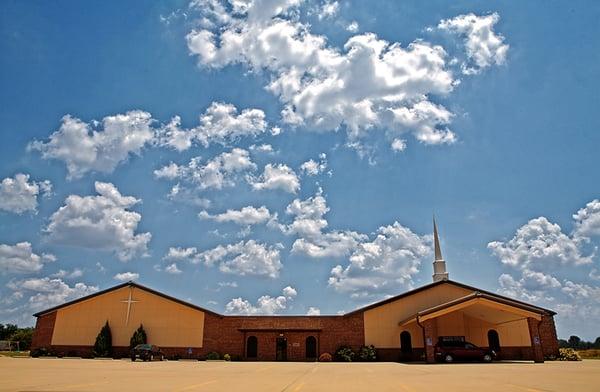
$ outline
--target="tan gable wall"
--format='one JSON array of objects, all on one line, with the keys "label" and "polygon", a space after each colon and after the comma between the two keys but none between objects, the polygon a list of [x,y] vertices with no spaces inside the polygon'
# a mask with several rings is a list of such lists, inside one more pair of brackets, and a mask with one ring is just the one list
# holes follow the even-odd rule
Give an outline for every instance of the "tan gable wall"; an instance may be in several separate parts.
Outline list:
[{"label": "tan gable wall", "polygon": [[421,328],[415,323],[405,327],[400,327],[398,323],[414,315],[419,311],[447,302],[451,300],[463,297],[473,292],[473,291],[447,283],[436,286],[399,299],[395,301],[370,309],[364,312],[365,345],[373,345],[379,348],[400,348],[400,333],[405,330],[411,332],[412,347],[423,347],[423,338]]},{"label": "tan gable wall", "polygon": [[531,345],[528,326],[526,319],[522,319],[505,323],[498,325],[493,324],[481,319],[467,316],[462,312],[458,311],[440,317],[436,319],[437,332],[438,336],[465,336],[466,340],[478,346],[488,347],[488,339],[487,334],[490,329],[495,329],[498,333],[501,347],[508,347],[512,346],[521,347]]},{"label": "tan gable wall", "polygon": [[[90,346],[94,344],[96,337],[107,319],[111,329],[113,346],[129,346],[129,339],[142,322],[150,343],[163,347],[202,347],[203,342],[204,312],[189,307],[137,288],[124,287],[66,307],[58,310],[52,338],[52,345],[63,345],[72,346],[79,345]],[[128,325],[126,325],[127,303],[121,302],[128,299],[130,289],[132,293],[132,299],[140,302],[131,303],[131,307]]]}]

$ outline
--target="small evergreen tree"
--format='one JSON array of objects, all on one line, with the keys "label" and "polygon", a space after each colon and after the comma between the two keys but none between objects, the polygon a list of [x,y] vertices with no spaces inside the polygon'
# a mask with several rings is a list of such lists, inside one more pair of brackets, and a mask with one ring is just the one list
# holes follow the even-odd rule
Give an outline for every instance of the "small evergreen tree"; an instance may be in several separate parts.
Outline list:
[{"label": "small evergreen tree", "polygon": [[130,348],[133,348],[139,344],[143,344],[147,343],[147,336],[142,324],[140,324],[140,327],[135,331],[134,332],[130,340]]},{"label": "small evergreen tree", "polygon": [[94,356],[99,357],[107,357],[111,356],[112,352],[112,338],[110,328],[107,320],[104,326],[103,326],[96,339],[94,346],[93,352]]}]

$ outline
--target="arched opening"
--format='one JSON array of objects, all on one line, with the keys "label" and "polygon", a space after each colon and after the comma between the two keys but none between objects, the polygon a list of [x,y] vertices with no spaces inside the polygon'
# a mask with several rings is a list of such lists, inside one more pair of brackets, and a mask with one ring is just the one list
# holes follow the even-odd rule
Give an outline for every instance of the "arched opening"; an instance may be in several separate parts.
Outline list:
[{"label": "arched opening", "polygon": [[305,346],[306,358],[309,359],[313,359],[317,357],[317,341],[315,337],[314,336],[310,336],[306,338]]},{"label": "arched opening", "polygon": [[404,355],[408,355],[412,354],[412,345],[411,336],[409,332],[407,331],[403,331],[400,335],[401,349],[401,353]]},{"label": "arched opening", "polygon": [[492,329],[488,331],[488,346],[490,349],[495,351],[496,353],[500,351],[500,344],[498,332]]},{"label": "arched opening", "polygon": [[257,357],[258,345],[257,337],[255,336],[251,336],[247,338],[246,354],[247,358],[255,358]]},{"label": "arched opening", "polygon": [[279,361],[286,361],[287,359],[287,340],[285,337],[281,336],[276,338],[276,360]]}]

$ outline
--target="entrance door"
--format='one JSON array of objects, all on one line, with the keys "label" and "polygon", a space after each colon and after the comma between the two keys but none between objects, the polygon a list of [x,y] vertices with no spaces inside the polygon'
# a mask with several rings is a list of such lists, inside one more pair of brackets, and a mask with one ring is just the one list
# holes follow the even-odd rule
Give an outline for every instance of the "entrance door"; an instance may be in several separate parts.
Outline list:
[{"label": "entrance door", "polygon": [[284,337],[278,337],[276,340],[276,360],[279,361],[286,361],[287,359],[287,339]]},{"label": "entrance door", "polygon": [[496,330],[492,329],[488,331],[488,346],[489,348],[497,353],[500,351],[500,343],[498,334]]}]

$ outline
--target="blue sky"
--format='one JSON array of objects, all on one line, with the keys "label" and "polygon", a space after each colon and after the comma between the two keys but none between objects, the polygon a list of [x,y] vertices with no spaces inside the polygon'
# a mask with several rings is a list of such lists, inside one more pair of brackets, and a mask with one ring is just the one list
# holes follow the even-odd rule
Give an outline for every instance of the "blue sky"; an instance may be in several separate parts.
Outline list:
[{"label": "blue sky", "polygon": [[33,312],[130,279],[223,313],[334,314],[431,282],[431,216],[436,213],[450,278],[557,310],[558,334],[595,338],[600,320],[600,268],[596,249],[600,235],[600,199],[598,167],[600,80],[599,5],[594,2],[393,2],[246,1],[230,2],[206,1],[190,2],[3,2],[0,24],[0,321],[31,325]]}]

